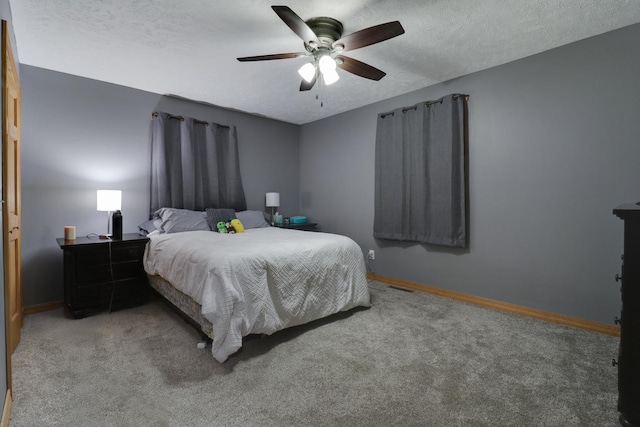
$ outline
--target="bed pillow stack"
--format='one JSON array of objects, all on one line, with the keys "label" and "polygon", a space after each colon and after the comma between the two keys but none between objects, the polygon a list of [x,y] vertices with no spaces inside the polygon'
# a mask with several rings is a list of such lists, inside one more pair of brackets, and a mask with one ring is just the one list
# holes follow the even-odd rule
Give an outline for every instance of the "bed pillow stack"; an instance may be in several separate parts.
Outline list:
[{"label": "bed pillow stack", "polygon": [[154,213],[153,220],[155,227],[160,233],[173,233],[189,231],[196,231],[200,230],[209,231],[211,230],[207,222],[207,218],[205,212],[171,208],[161,208]]},{"label": "bed pillow stack", "polygon": [[265,219],[263,212],[255,210],[248,210],[237,212],[233,209],[227,208],[208,208],[204,211],[194,211],[185,209],[169,208],[161,208],[154,213],[152,219],[139,225],[139,234],[148,235],[156,230],[160,233],[175,233],[189,231],[217,231],[217,222],[226,222],[230,219],[238,219],[245,230],[255,228],[264,228],[270,226]]}]

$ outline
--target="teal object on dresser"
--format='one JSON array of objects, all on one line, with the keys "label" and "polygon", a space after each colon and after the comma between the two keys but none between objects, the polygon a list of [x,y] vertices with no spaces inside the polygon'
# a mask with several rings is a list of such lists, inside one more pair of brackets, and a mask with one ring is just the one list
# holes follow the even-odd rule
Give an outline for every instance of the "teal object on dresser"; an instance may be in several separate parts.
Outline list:
[{"label": "teal object on dresser", "polygon": [[308,222],[308,220],[306,216],[291,216],[290,219],[290,223],[293,224],[304,224]]}]

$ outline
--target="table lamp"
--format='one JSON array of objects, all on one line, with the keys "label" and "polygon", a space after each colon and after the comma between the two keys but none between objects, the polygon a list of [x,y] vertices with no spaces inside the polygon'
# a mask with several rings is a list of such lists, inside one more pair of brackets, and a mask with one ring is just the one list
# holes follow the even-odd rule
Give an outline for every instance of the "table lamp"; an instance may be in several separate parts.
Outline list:
[{"label": "table lamp", "polygon": [[97,211],[107,211],[107,235],[100,235],[100,238],[106,239],[111,237],[111,212],[121,209],[121,190],[97,190]]},{"label": "table lamp", "polygon": [[270,207],[271,209],[271,225],[274,225],[274,208],[280,207],[279,206],[280,201],[279,198],[279,193],[275,192],[270,192],[266,193],[266,207]]}]

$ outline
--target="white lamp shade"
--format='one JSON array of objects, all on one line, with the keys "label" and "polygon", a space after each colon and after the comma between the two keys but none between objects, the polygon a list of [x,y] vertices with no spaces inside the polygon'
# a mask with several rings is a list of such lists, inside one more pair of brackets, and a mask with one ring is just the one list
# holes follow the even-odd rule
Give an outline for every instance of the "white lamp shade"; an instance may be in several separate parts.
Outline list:
[{"label": "white lamp shade", "polygon": [[319,60],[318,64],[320,71],[324,74],[333,71],[335,71],[336,67],[336,62],[331,56],[327,55],[323,55]]},{"label": "white lamp shade", "polygon": [[115,211],[121,209],[121,191],[117,190],[97,190],[97,211]]},{"label": "white lamp shade", "polygon": [[328,70],[322,73],[324,81],[326,85],[330,85],[334,83],[339,80],[339,76],[336,70],[332,70]]},{"label": "white lamp shade", "polygon": [[280,202],[279,193],[275,192],[268,192],[270,193],[266,193],[266,207],[279,207]]},{"label": "white lamp shade", "polygon": [[311,63],[305,63],[298,71],[298,72],[303,79],[309,83],[314,79],[316,72],[315,66]]}]

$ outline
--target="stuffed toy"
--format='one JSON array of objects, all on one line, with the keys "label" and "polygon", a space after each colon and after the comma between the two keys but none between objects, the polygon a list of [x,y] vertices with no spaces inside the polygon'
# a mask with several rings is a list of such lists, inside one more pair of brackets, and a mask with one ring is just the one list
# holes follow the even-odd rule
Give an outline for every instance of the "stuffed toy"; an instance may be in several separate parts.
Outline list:
[{"label": "stuffed toy", "polygon": [[217,231],[220,233],[226,233],[228,232],[226,226],[225,222],[220,221],[220,222],[217,223]]},{"label": "stuffed toy", "polygon": [[240,233],[244,231],[244,227],[240,220],[236,218],[230,220],[231,224],[234,228],[236,232],[236,233]]},{"label": "stuffed toy", "polygon": [[225,224],[226,232],[231,234],[235,234],[236,232],[235,228],[233,227],[231,223],[231,219],[228,219]]}]

